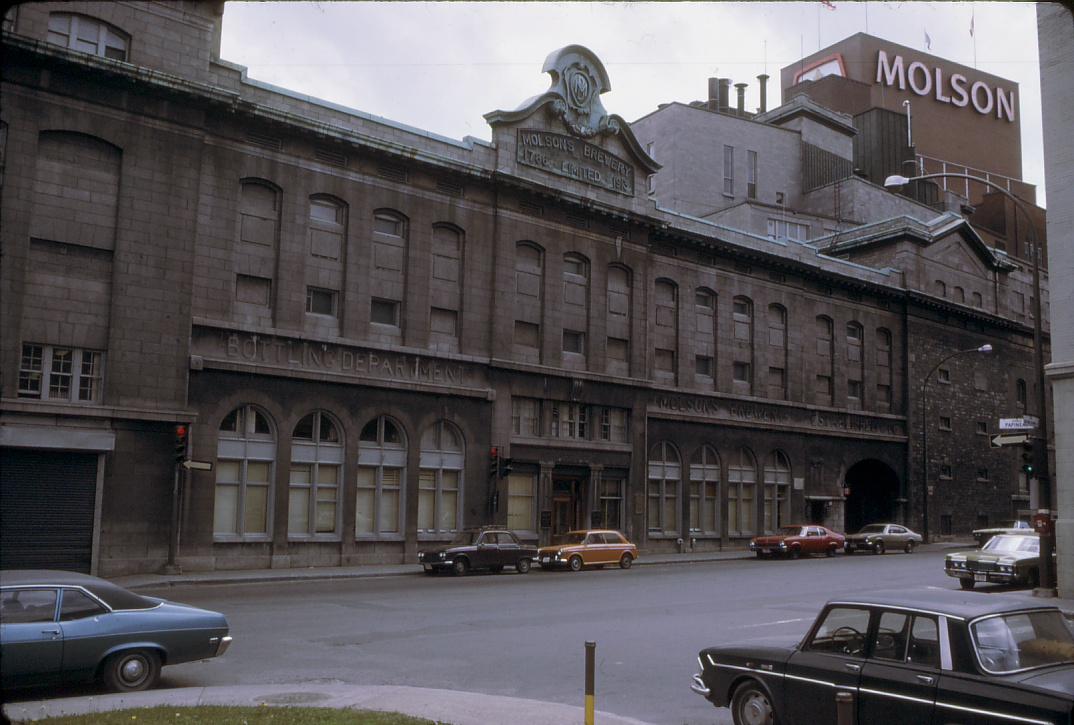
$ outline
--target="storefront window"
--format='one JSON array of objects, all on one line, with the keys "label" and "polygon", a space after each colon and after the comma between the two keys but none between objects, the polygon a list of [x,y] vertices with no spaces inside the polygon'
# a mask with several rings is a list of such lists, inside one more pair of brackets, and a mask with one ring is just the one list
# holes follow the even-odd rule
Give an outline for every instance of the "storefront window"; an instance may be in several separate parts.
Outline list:
[{"label": "storefront window", "polygon": [[536,531],[535,503],[536,483],[536,473],[513,473],[508,476],[507,528],[516,531]]},{"label": "storefront window", "polygon": [[356,497],[356,536],[360,538],[393,537],[399,535],[402,530],[402,519],[405,508],[402,501],[406,451],[405,439],[399,426],[389,418],[382,416],[369,422],[360,433]]},{"label": "storefront window", "polygon": [[647,529],[650,534],[663,535],[675,535],[679,530],[679,490],[681,479],[681,463],[677,451],[670,443],[662,442],[655,445],[650,451],[648,466],[648,486]]},{"label": "storefront window", "polygon": [[268,416],[253,406],[243,406],[234,410],[225,417],[219,429],[214,506],[214,538],[218,540],[267,540],[271,538],[268,526],[271,510],[270,486],[273,479],[276,448],[274,430]]},{"label": "storefront window", "polygon": [[433,534],[455,532],[458,528],[460,502],[460,482],[464,465],[462,437],[457,428],[447,421],[439,421],[424,431],[421,445],[419,478],[418,529],[419,533]]}]

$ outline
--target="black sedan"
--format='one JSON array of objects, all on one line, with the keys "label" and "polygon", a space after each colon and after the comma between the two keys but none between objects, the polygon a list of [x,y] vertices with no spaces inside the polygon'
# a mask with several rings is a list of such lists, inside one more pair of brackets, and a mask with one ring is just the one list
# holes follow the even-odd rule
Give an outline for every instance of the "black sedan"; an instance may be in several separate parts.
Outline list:
[{"label": "black sedan", "polygon": [[424,548],[418,554],[418,559],[427,575],[441,571],[451,571],[457,575],[466,575],[470,570],[485,569],[498,573],[508,565],[520,573],[528,573],[537,555],[536,547],[523,544],[513,532],[499,527],[483,527],[461,530],[449,544]]},{"label": "black sedan", "polygon": [[0,571],[0,670],[3,688],[67,683],[98,679],[115,691],[139,691],[155,686],[162,666],[222,656],[231,642],[227,620],[222,614],[133,593],[101,578],[71,572],[46,570]]},{"label": "black sedan", "polygon": [[802,725],[843,722],[872,723],[1016,724],[1041,725],[1072,722],[1074,711],[1074,639],[1059,608],[1023,600],[952,591],[930,591],[919,598],[900,594],[828,602],[800,644],[785,646],[720,646],[702,650],[692,688],[717,707],[730,707],[735,725]]}]

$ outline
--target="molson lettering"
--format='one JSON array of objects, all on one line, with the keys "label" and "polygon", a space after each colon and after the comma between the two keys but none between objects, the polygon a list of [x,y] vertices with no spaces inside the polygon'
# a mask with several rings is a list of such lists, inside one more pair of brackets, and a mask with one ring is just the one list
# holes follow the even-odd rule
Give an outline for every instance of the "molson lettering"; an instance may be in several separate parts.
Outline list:
[{"label": "molson lettering", "polygon": [[896,54],[891,60],[885,51],[878,50],[876,82],[888,86],[896,86],[901,90],[906,90],[908,84],[911,91],[920,96],[934,95],[936,101],[960,107],[972,106],[981,115],[992,115],[994,110],[997,119],[1005,119],[1009,122],[1014,122],[1015,96],[1013,90],[1008,92],[998,86],[994,88],[982,81],[970,82],[963,74],[952,73],[948,85],[940,67],[930,69],[921,61],[914,61],[905,67],[903,57]]}]

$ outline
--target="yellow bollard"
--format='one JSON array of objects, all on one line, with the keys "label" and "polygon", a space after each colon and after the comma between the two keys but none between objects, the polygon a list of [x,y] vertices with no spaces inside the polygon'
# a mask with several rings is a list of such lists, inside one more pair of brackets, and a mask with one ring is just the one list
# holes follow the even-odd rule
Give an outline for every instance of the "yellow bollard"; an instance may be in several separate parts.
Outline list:
[{"label": "yellow bollard", "polygon": [[585,725],[594,725],[594,674],[595,668],[594,664],[596,643],[592,641],[585,641]]}]

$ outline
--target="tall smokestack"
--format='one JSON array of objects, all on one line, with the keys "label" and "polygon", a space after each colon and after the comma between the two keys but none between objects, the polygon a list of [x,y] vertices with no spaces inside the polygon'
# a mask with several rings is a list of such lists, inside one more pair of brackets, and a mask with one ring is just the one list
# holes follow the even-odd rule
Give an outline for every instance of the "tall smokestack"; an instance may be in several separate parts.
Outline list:
[{"label": "tall smokestack", "polygon": [[762,74],[757,76],[760,86],[760,104],[758,112],[762,114],[766,112],[767,108],[767,97],[766,92],[767,82],[770,77],[766,74]]},{"label": "tall smokestack", "polygon": [[712,77],[708,78],[708,91],[707,110],[712,111],[718,110],[719,86],[718,78]]},{"label": "tall smokestack", "polygon": [[740,116],[745,114],[745,91],[748,84],[743,82],[734,84],[737,91],[737,110]]},{"label": "tall smokestack", "polygon": [[719,90],[718,109],[726,113],[729,109],[729,105],[730,79],[726,78],[718,78]]}]

